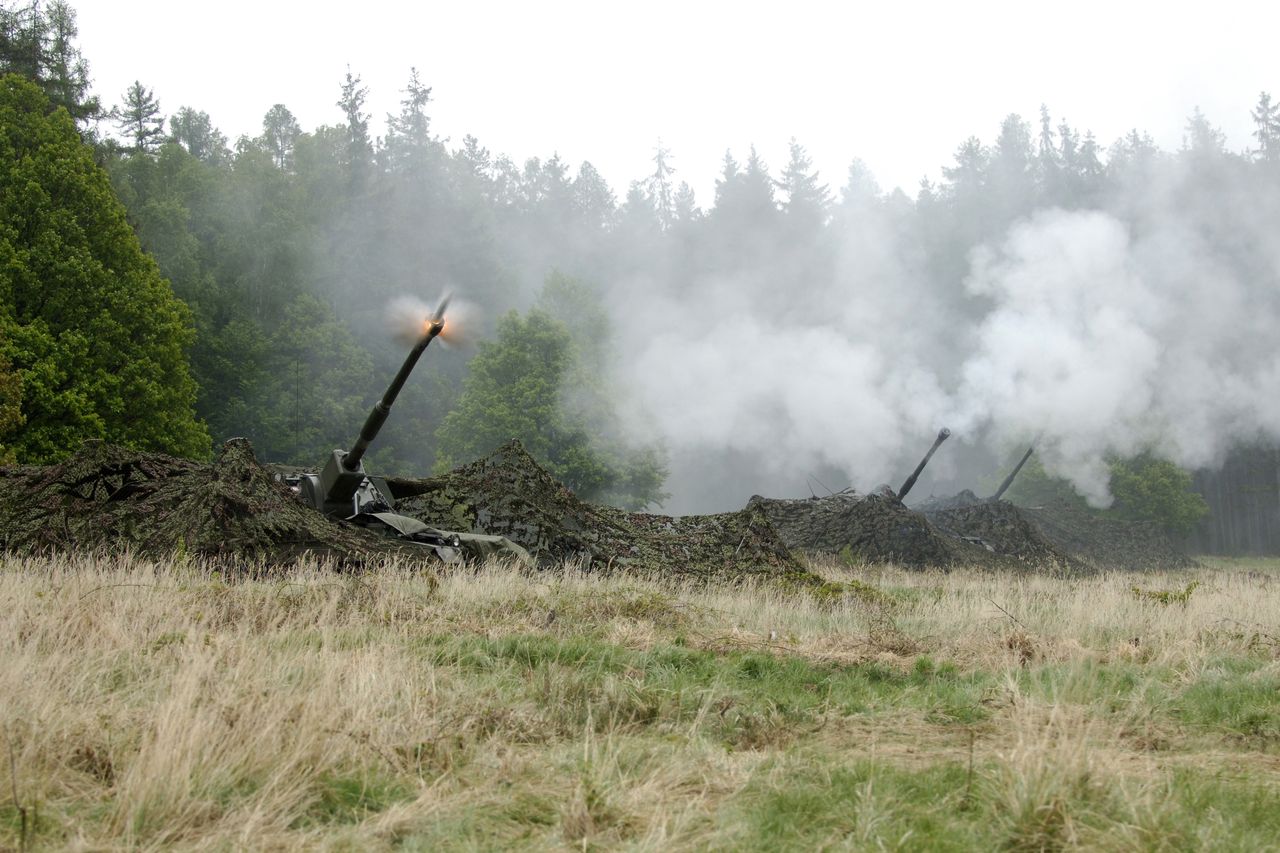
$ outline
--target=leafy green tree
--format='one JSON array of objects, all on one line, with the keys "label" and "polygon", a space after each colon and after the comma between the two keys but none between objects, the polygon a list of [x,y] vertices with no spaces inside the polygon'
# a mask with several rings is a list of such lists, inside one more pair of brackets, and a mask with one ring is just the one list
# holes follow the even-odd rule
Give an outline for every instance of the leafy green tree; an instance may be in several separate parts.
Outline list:
[{"label": "leafy green tree", "polygon": [[22,377],[24,429],[11,446],[23,462],[46,462],[67,455],[85,438],[102,438],[131,447],[204,457],[209,451],[209,434],[192,412],[196,388],[188,370],[187,351],[192,341],[191,316],[140,246],[106,177],[65,111],[49,112],[49,101],[37,87],[14,74],[0,79],[0,321],[4,326],[0,347]]},{"label": "leafy green tree", "polygon": [[301,129],[292,113],[282,104],[274,104],[263,118],[263,130],[260,141],[278,168],[288,170],[292,168],[293,151],[298,138],[301,134]]},{"label": "leafy green tree", "polygon": [[1190,474],[1172,463],[1145,452],[1135,457],[1114,461],[1111,466],[1110,488],[1115,499],[1113,512],[1125,518],[1155,522],[1173,533],[1185,535],[1190,533],[1198,521],[1208,513],[1208,506],[1203,497],[1192,490],[1192,479]]},{"label": "leafy green tree", "polygon": [[666,473],[656,448],[627,452],[617,438],[616,415],[604,387],[602,366],[607,360],[608,319],[583,284],[553,274],[538,305],[522,316],[512,311],[499,320],[496,340],[481,343],[468,373],[456,408],[446,417],[437,434],[439,445],[436,467],[439,471],[478,457],[513,438],[519,438],[532,455],[583,499],[639,508],[662,499],[661,486]]},{"label": "leafy green tree", "polygon": [[123,95],[123,103],[112,112],[118,128],[131,143],[133,152],[146,152],[154,150],[164,139],[164,118],[161,112],[159,101],[154,97],[153,91],[146,88],[137,80]]},{"label": "leafy green tree", "polygon": [[227,139],[213,124],[208,113],[183,106],[176,114],[169,118],[170,138],[180,145],[196,159],[215,164],[226,163],[230,156]]},{"label": "leafy green tree", "polygon": [[24,419],[21,409],[22,387],[21,377],[13,368],[8,358],[0,350],[0,465],[11,464],[15,458],[14,451],[5,444],[5,439],[23,425]]}]

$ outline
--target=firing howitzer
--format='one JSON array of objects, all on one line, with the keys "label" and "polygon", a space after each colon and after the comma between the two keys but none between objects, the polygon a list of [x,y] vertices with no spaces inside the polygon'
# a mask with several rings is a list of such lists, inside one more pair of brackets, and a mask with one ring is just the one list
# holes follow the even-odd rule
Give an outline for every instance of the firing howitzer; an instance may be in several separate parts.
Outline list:
[{"label": "firing howitzer", "polygon": [[300,481],[301,495],[307,503],[329,516],[347,518],[371,511],[389,511],[394,505],[394,500],[384,482],[368,477],[361,460],[383,426],[397,397],[426,348],[445,327],[445,313],[450,297],[446,295],[433,315],[424,324],[424,330],[379,401],[374,405],[350,451],[335,449],[328,458],[320,473],[304,475]]},{"label": "firing howitzer", "polygon": [[293,482],[304,502],[326,515],[427,546],[439,557],[447,562],[457,561],[464,555],[463,544],[477,557],[486,553],[508,553],[523,561],[528,559],[528,553],[504,538],[444,531],[429,526],[417,519],[394,513],[395,500],[384,479],[367,475],[362,462],[363,457],[383,426],[397,397],[426,348],[445,329],[444,313],[449,301],[447,295],[433,315],[424,322],[423,331],[391,383],[370,412],[355,443],[349,451],[334,449],[319,474],[302,474]]},{"label": "firing howitzer", "polygon": [[1033,453],[1035,448],[1033,443],[1027,450],[1020,460],[1006,477],[996,491],[989,500],[993,502],[1000,500],[1004,494],[1010,487],[1021,470]]},{"label": "firing howitzer", "polygon": [[933,444],[921,461],[899,489],[897,495],[900,501],[904,500],[914,485],[931,458],[940,446],[951,434],[950,430],[944,427],[939,432]]}]

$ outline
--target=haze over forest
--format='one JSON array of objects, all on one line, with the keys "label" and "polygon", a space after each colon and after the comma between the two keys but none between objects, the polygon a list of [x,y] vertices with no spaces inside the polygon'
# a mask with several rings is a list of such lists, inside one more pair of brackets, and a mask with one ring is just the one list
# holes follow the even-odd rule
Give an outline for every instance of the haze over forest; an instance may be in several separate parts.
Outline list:
[{"label": "haze over forest", "polygon": [[474,343],[428,353],[371,455],[371,468],[420,471],[482,453],[518,435],[568,483],[601,499],[643,503],[666,491],[665,508],[677,512],[737,509],[753,492],[782,497],[901,481],[943,425],[956,434],[919,491],[974,488],[1034,440],[1047,471],[1066,478],[1096,506],[1109,502],[1109,461],[1150,451],[1185,468],[1214,466],[1235,443],[1280,440],[1280,353],[1272,343],[1280,316],[1280,105],[1254,92],[1247,149],[1229,148],[1216,116],[1192,111],[1177,148],[1161,147],[1141,128],[1116,139],[1096,139],[1084,114],[1067,123],[1048,105],[959,137],[935,181],[886,192],[853,151],[842,174],[819,173],[802,138],[788,140],[785,160],[768,162],[751,146],[725,151],[711,197],[698,196],[682,178],[680,156],[655,139],[647,171],[627,186],[611,186],[589,161],[567,163],[553,151],[517,163],[473,136],[445,140],[433,130],[432,111],[451,94],[407,72],[399,106],[381,130],[357,67],[333,93],[333,122],[303,128],[285,103],[270,108],[258,133],[228,140],[200,104],[169,105],[163,79],[145,80],[128,93],[97,93],[114,118],[79,117],[139,238],[194,318],[191,372],[199,389],[194,409],[215,442],[246,434],[264,460],[311,464],[351,442],[365,412],[405,355],[387,319],[412,298],[427,306],[447,290],[472,307],[458,316]]}]

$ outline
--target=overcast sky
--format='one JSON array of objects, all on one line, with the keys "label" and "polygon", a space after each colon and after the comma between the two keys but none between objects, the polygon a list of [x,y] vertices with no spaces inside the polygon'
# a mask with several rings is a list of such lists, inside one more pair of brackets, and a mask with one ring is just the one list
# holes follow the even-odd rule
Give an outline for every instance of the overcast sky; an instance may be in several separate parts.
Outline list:
[{"label": "overcast sky", "polygon": [[912,196],[923,174],[935,179],[960,142],[972,134],[992,142],[1004,115],[1016,111],[1035,124],[1041,102],[1082,130],[1091,128],[1104,146],[1136,125],[1168,149],[1180,146],[1185,118],[1198,104],[1236,150],[1251,145],[1249,112],[1262,89],[1280,95],[1276,5],[1257,2],[1178,3],[1068,2],[702,2],[369,2],[230,0],[199,4],[169,0],[72,0],[96,92],[111,105],[136,78],[154,90],[166,114],[184,105],[205,111],[229,138],[260,132],[261,118],[274,103],[285,103],[306,130],[343,119],[335,103],[348,65],[368,86],[373,133],[383,134],[386,113],[396,110],[411,66],[433,90],[433,129],[456,144],[470,132],[492,151],[517,159],[558,153],[574,165],[590,159],[622,196],[629,181],[647,174],[658,138],[675,154],[675,167],[707,207],[726,147],[742,160],[753,142],[775,172],[784,165],[790,136],[805,144],[826,181],[838,189],[854,156],[864,160],[886,189],[901,185]]}]

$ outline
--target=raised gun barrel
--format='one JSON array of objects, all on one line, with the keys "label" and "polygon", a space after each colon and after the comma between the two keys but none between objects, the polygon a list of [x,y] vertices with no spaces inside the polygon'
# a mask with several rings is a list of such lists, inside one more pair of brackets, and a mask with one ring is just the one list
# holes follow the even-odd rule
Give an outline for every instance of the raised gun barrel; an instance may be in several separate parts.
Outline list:
[{"label": "raised gun barrel", "polygon": [[425,349],[444,328],[444,315],[450,298],[447,294],[425,326],[423,334],[417,341],[379,401],[374,405],[350,451],[334,450],[318,476],[312,475],[303,479],[303,495],[316,508],[331,515],[350,516],[360,511],[357,493],[369,482],[362,465],[362,458],[384,424],[397,397]]},{"label": "raised gun barrel", "polygon": [[1027,450],[1020,460],[1006,477],[990,500],[994,502],[1000,500],[1004,494],[1012,484],[1015,479],[1034,451],[1035,447],[1033,443]]},{"label": "raised gun barrel", "polygon": [[951,435],[951,431],[944,427],[939,432],[932,446],[915,469],[898,490],[898,499],[903,501],[930,460],[941,444]]}]

